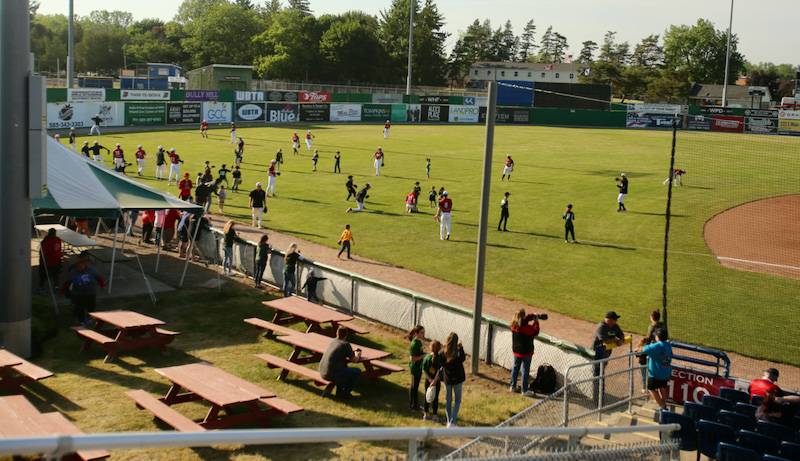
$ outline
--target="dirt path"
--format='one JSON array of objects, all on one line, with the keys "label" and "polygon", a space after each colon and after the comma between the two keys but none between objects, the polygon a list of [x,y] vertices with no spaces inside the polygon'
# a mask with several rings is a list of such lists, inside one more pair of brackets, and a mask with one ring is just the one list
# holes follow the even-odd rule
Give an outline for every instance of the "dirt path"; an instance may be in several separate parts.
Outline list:
[{"label": "dirt path", "polygon": [[[292,241],[298,244],[304,256],[316,261],[385,282],[389,284],[408,289],[470,309],[474,302],[473,289],[448,282],[408,270],[358,256],[358,247],[355,247],[354,260],[337,259],[337,250],[267,229],[272,247],[286,249]],[[501,319],[510,320],[516,310],[523,306],[527,311],[547,312],[550,318],[543,326],[543,333],[580,345],[589,346],[596,323],[572,318],[561,314],[512,301],[499,296],[487,294],[484,298],[483,309],[485,314]],[[762,370],[773,366],[781,370],[781,384],[787,388],[800,389],[800,369],[781,364],[748,358],[734,353],[729,353],[732,363],[732,376],[751,379],[760,377]],[[241,237],[254,241],[258,240],[261,232],[239,222],[237,228]],[[208,215],[213,227],[220,229],[225,225],[226,218],[216,215]]]}]

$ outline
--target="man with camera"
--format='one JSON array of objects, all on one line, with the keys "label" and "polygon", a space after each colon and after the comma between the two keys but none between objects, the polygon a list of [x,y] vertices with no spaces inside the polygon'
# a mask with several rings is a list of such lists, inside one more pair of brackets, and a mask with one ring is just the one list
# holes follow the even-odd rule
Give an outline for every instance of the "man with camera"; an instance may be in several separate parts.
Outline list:
[{"label": "man with camera", "polygon": [[526,313],[524,309],[520,309],[515,315],[511,323],[510,327],[512,334],[512,350],[514,357],[514,364],[512,369],[510,387],[510,392],[518,392],[517,382],[521,368],[522,376],[522,387],[520,391],[523,396],[535,396],[535,391],[529,389],[530,366],[534,350],[534,339],[540,333],[540,328],[538,320],[547,320],[547,314]]}]

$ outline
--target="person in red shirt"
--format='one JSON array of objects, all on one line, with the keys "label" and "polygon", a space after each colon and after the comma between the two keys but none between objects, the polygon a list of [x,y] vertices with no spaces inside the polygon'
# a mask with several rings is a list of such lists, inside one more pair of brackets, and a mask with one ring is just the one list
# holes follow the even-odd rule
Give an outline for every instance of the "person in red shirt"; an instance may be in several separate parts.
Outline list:
[{"label": "person in red shirt", "polygon": [[305,141],[307,148],[308,152],[312,150],[314,136],[309,129],[307,132],[305,136]]},{"label": "person in red shirt", "polygon": [[201,135],[202,137],[207,139],[208,137],[207,131],[209,126],[207,121],[205,119],[201,121],[200,128]]},{"label": "person in red shirt", "polygon": [[237,137],[236,130],[236,126],[234,122],[231,122],[230,127],[230,142],[235,145]]},{"label": "person in red shirt", "polygon": [[510,181],[512,172],[513,172],[514,166],[514,162],[511,156],[512,155],[507,155],[503,171],[503,174],[501,178],[501,181],[505,180],[506,176],[507,176],[509,181]]},{"label": "person in red shirt", "polygon": [[376,176],[380,176],[380,168],[383,166],[384,162],[384,154],[381,147],[378,147],[376,152],[374,154],[374,162],[375,174]]},{"label": "person in red shirt", "polygon": [[124,159],[124,152],[119,143],[117,143],[112,153],[113,161],[115,168],[119,170],[123,167],[125,162]]},{"label": "person in red shirt", "polygon": [[146,210],[141,213],[142,233],[142,238],[143,242],[149,244],[153,244],[151,239],[154,227],[155,219],[155,210]]},{"label": "person in red shirt", "polygon": [[385,125],[384,123],[383,135],[384,139],[388,139],[389,137],[390,132],[391,124],[390,120],[386,120]]},{"label": "person in red shirt", "polygon": [[522,395],[529,396],[535,395],[534,391],[529,389],[529,381],[531,360],[534,353],[534,339],[540,332],[539,318],[546,319],[546,314],[526,314],[525,309],[521,309],[515,313],[510,326],[512,337],[512,350],[514,358],[514,362],[511,374],[510,389],[513,393],[518,391],[517,385],[520,369],[522,373],[522,387],[520,391]]},{"label": "person in red shirt", "polygon": [[193,187],[193,183],[189,177],[189,173],[185,173],[183,179],[178,183],[178,187],[180,191],[179,197],[183,200],[187,200],[191,198],[191,192]]},{"label": "person in red shirt", "polygon": [[175,148],[170,148],[168,154],[170,161],[170,168],[168,176],[168,185],[171,184],[172,179],[174,174],[174,176],[176,183],[178,182],[180,173],[180,165],[183,161],[177,153]]},{"label": "person in red shirt", "polygon": [[142,176],[144,169],[146,152],[143,149],[143,145],[138,145],[135,154],[136,159],[138,168],[137,170],[138,176]]},{"label": "person in red shirt", "polygon": [[300,141],[299,135],[295,131],[292,136],[292,145],[293,153],[294,155],[298,155],[299,147],[299,139]]},{"label": "person in red shirt", "polygon": [[751,399],[756,396],[761,397],[765,400],[771,400],[771,403],[780,405],[781,419],[784,421],[791,421],[800,406],[800,396],[784,392],[776,383],[779,377],[779,371],[773,367],[765,370],[762,378],[751,381],[749,388]]},{"label": "person in red shirt", "polygon": [[163,224],[162,235],[163,248],[168,249],[175,234],[176,223],[180,216],[179,210],[175,209],[170,209],[166,211]]},{"label": "person in red shirt", "polygon": [[448,192],[444,190],[441,194],[442,197],[439,201],[437,213],[434,219],[440,223],[440,240],[449,240],[451,233],[451,213],[453,204],[452,200],[448,197]]},{"label": "person in red shirt", "polygon": [[63,255],[61,238],[57,237],[55,228],[50,228],[47,234],[40,244],[39,272],[40,278],[40,286],[42,289],[48,278],[53,281],[53,286],[57,286],[58,276],[61,270],[62,260]]}]

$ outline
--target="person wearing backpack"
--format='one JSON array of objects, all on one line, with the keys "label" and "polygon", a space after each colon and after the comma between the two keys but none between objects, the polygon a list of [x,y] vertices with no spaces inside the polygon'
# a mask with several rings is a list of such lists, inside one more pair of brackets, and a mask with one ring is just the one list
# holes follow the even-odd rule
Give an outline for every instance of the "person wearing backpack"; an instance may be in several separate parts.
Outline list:
[{"label": "person wearing backpack", "polygon": [[463,363],[467,359],[458,335],[452,331],[447,338],[445,347],[443,368],[445,387],[445,404],[447,423],[447,427],[455,427],[461,402],[463,384],[466,379]]},{"label": "person wearing backpack", "polygon": [[534,352],[534,338],[540,333],[540,326],[538,320],[539,314],[526,314],[525,309],[521,309],[515,313],[510,326],[512,334],[512,350],[514,357],[514,363],[511,373],[510,392],[518,392],[517,383],[521,368],[522,372],[522,383],[521,394],[527,396],[534,396],[535,392],[529,389],[529,381],[531,360]]}]

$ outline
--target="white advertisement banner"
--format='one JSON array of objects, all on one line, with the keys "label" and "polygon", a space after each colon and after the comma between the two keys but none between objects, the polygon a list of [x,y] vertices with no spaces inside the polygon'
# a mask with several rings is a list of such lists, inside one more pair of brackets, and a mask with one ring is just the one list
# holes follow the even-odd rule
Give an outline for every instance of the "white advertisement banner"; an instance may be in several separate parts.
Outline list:
[{"label": "white advertisement banner", "polygon": [[382,104],[391,103],[403,103],[403,95],[399,94],[373,93],[372,98],[372,103],[378,103]]},{"label": "white advertisement banner", "polygon": [[796,110],[781,110],[779,113],[779,119],[784,120],[800,120],[800,111]]},{"label": "white advertisement banner", "polygon": [[67,90],[67,100],[70,102],[101,102],[105,101],[105,88],[75,88]]},{"label": "white advertisement banner", "polygon": [[126,89],[120,90],[120,100],[151,100],[166,101],[170,100],[170,90],[146,90]]},{"label": "white advertisement banner", "polygon": [[448,121],[452,123],[477,123],[479,120],[479,107],[472,105],[451,105],[449,109],[449,114]]},{"label": "white advertisement banner", "polygon": [[266,101],[266,97],[265,92],[261,91],[236,91],[235,93],[236,101],[246,101],[261,102]]},{"label": "white advertisement banner", "polygon": [[330,121],[335,122],[357,122],[361,121],[361,104],[331,104],[330,109]]},{"label": "white advertisement banner", "polygon": [[203,103],[203,117],[209,124],[216,123],[228,123],[232,121],[232,103],[226,102],[209,101]]},{"label": "white advertisement banner", "polygon": [[636,112],[648,114],[662,114],[666,115],[685,114],[688,112],[688,106],[669,104],[629,104],[627,107],[628,112]]},{"label": "white advertisement banner", "polygon": [[93,125],[92,118],[98,116],[101,120],[100,126],[124,126],[124,103],[116,102],[70,102],[66,103],[47,103],[47,125],[48,129],[76,128],[87,128]]}]

